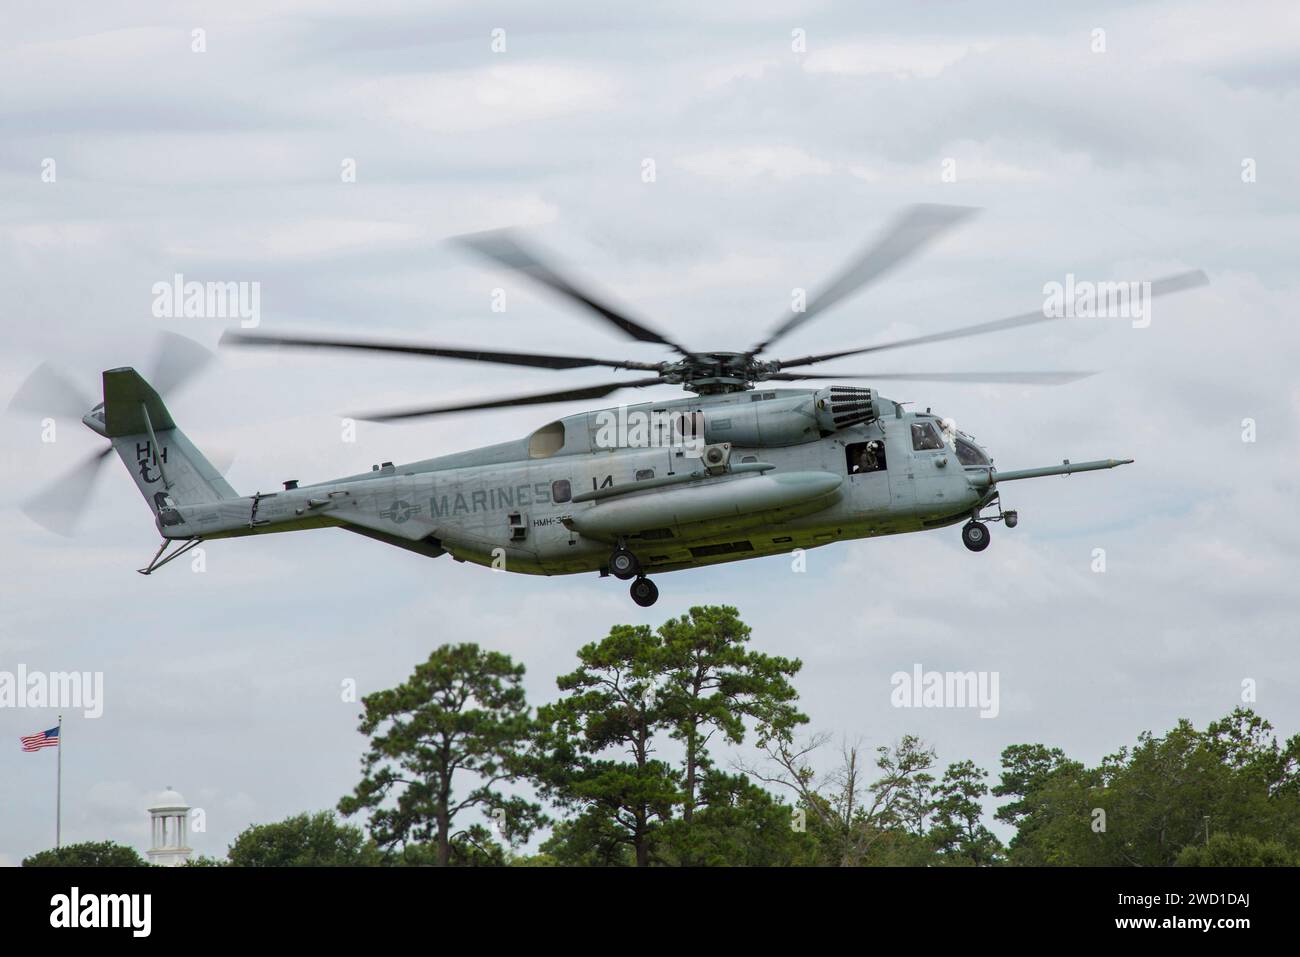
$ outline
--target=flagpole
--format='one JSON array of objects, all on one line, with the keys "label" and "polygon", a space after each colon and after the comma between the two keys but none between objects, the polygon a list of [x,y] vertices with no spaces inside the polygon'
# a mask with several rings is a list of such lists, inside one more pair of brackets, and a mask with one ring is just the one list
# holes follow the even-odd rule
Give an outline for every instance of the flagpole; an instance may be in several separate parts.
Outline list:
[{"label": "flagpole", "polygon": [[56,850],[60,849],[61,844],[61,760],[63,747],[62,722],[62,716],[60,713],[58,720],[57,770],[56,799]]}]

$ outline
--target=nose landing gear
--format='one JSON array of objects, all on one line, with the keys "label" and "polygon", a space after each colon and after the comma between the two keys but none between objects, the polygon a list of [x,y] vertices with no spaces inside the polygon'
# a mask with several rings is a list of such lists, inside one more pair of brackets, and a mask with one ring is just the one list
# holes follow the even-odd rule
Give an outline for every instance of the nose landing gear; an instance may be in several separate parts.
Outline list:
[{"label": "nose landing gear", "polygon": [[996,500],[998,508],[998,514],[982,521],[978,508],[973,511],[970,519],[962,529],[962,539],[965,546],[973,552],[980,552],[987,548],[990,543],[991,539],[988,527],[985,522],[1003,521],[1007,528],[1015,528],[1018,524],[1019,516],[1016,510],[1002,510],[999,496]]},{"label": "nose landing gear", "polygon": [[645,607],[651,607],[657,600],[659,595],[657,587],[651,580],[643,576],[639,576],[632,583],[630,590],[631,597],[638,606]]},{"label": "nose landing gear", "polygon": [[970,520],[962,529],[962,540],[964,545],[973,552],[978,552],[987,548],[991,540],[987,526],[980,521]]}]

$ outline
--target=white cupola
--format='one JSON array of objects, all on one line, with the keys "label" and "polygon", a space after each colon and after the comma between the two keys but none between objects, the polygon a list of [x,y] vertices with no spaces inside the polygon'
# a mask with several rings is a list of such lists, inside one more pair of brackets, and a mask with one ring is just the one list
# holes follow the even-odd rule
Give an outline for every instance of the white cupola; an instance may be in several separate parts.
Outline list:
[{"label": "white cupola", "polygon": [[190,809],[183,796],[169,786],[157,798],[148,811],[151,817],[151,846],[147,854],[149,861],[153,864],[161,866],[180,866],[189,861],[192,851],[188,844],[188,816]]}]

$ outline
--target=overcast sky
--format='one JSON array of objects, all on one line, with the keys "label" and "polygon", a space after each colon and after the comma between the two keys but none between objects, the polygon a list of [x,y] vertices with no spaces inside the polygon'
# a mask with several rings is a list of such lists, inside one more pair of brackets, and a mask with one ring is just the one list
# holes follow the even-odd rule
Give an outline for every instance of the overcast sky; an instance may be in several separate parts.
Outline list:
[{"label": "overcast sky", "polygon": [[[78,537],[64,540],[32,524],[15,505],[103,442],[74,422],[45,444],[36,419],[3,417],[0,669],[103,671],[104,716],[65,718],[64,841],[117,839],[145,850],[149,796],[171,784],[207,814],[195,851],[219,856],[246,825],[331,806],[355,784],[364,741],[339,686],[353,678],[363,693],[395,685],[439,643],[472,640],[523,661],[532,702],[548,701],[579,647],[622,621],[655,624],[698,603],[733,603],[753,628],[756,648],[804,660],[797,684],[814,729],[877,746],[912,731],[934,744],[943,763],[970,757],[993,772],[1006,744],[1042,740],[1087,763],[1183,716],[1202,726],[1240,704],[1243,680],[1257,681],[1258,708],[1286,737],[1300,730],[1296,571],[1300,223],[1300,9],[1292,2],[1089,3],[1087,12],[1034,3],[405,4],[304,1],[280,4],[6,3],[0,14],[0,282],[5,304],[0,403],[41,360],[54,359],[92,395],[102,368],[148,364],[153,335],[167,329],[213,346],[231,320],[154,318],[152,284],[172,278],[261,283],[261,331],[321,331],[662,360],[658,347],[630,341],[447,246],[445,237],[482,228],[525,226],[582,274],[695,348],[744,349],[786,314],[792,287],[813,289],[909,202],[979,205],[985,212],[883,283],[790,335],[783,355],[846,348],[1039,308],[1049,281],[1147,278],[1204,267],[1212,285],[1155,302],[1152,325],[1082,320],[836,364],[845,371],[1100,369],[1100,376],[1055,389],[888,383],[883,393],[953,417],[1008,469],[1114,456],[1138,459],[1126,469],[1008,485],[1019,528],[994,527],[988,551],[968,554],[954,529],[819,548],[798,575],[783,556],[660,577],[660,603],[640,610],[615,579],[519,577],[417,556],[334,530],[210,544],[203,574],[182,561],[149,578],[136,575],[158,543],[148,511],[119,462],[109,462]],[[238,452],[227,478],[244,494],[513,439],[582,403],[361,429],[355,443],[342,442],[338,413],[360,408],[533,391],[608,379],[608,370],[554,372],[370,357],[225,353],[168,405],[198,446]],[[53,844],[55,753],[21,754],[16,738],[54,724],[53,711],[0,710],[0,865]],[[914,665],[1000,674],[1001,714],[891,708],[890,675]],[[493,288],[507,290],[507,312],[491,311]]]}]

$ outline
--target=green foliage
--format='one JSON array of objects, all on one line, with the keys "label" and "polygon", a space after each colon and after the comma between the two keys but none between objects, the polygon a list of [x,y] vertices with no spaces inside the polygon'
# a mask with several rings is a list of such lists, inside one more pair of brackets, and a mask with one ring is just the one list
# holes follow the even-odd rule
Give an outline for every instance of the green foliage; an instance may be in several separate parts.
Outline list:
[{"label": "green foliage", "polygon": [[545,863],[557,866],[606,867],[611,866],[631,866],[635,864],[635,856],[622,828],[600,807],[592,807],[575,818],[559,822],[555,825],[550,838],[541,845],[540,850]]},{"label": "green foliage", "polygon": [[1218,833],[1212,835],[1204,846],[1189,845],[1180,852],[1175,863],[1181,867],[1230,867],[1283,866],[1290,867],[1300,865],[1300,858],[1277,840],[1262,841],[1250,836]]},{"label": "green foliage", "polygon": [[930,835],[932,845],[943,863],[977,866],[987,866],[1001,862],[1002,856],[1001,842],[981,823],[983,814],[982,798],[990,792],[984,781],[989,773],[978,768],[968,759],[949,766],[937,788],[932,810],[934,822]]},{"label": "green foliage", "polygon": [[539,709],[538,756],[533,765],[542,792],[564,807],[602,815],[609,830],[632,848],[637,866],[649,864],[653,835],[683,800],[677,772],[665,762],[652,758],[655,734],[671,722],[657,688],[660,641],[647,626],[615,626],[604,640],[583,647],[578,653],[580,668],[556,680],[560,690],[568,693],[557,702]]},{"label": "green foliage", "polygon": [[22,867],[141,867],[150,866],[133,848],[110,841],[79,843],[39,852],[22,860]]},{"label": "green foliage", "polygon": [[506,655],[466,644],[440,646],[401,686],[365,696],[360,730],[372,740],[362,763],[363,777],[353,793],[339,801],[339,810],[346,815],[367,811],[371,834],[382,848],[396,850],[403,861],[405,846],[432,843],[437,864],[481,863],[474,841],[459,850],[452,847],[457,816],[473,808],[499,815],[511,843],[525,840],[543,819],[538,805],[522,798],[504,796],[497,785],[518,780],[523,772],[523,751],[534,730],[522,685],[524,670]]},{"label": "green foliage", "polygon": [[679,817],[664,827],[662,853],[665,863],[698,866],[784,866],[817,864],[819,859],[815,838],[795,828],[794,809],[742,775],[729,775],[710,769],[701,780],[698,810],[691,821]]},{"label": "green foliage", "polygon": [[1206,845],[1207,834],[1223,833],[1267,845],[1274,842],[1292,855],[1300,845],[1300,791],[1296,757],[1300,750],[1300,738],[1279,746],[1268,723],[1248,709],[1239,708],[1201,733],[1184,719],[1162,737],[1144,731],[1133,748],[1123,747],[1091,770],[1057,756],[1045,762],[1024,750],[1005,751],[1003,781],[996,793],[1020,798],[1000,811],[1020,825],[1011,856],[1013,863],[1171,867],[1186,849]]},{"label": "green foliage", "polygon": [[737,609],[727,606],[691,607],[689,614],[667,621],[658,629],[659,645],[655,650],[658,691],[671,736],[681,741],[686,749],[683,771],[683,818],[689,825],[696,805],[696,792],[699,775],[711,767],[707,747],[715,733],[732,745],[743,742],[746,718],[755,723],[760,746],[773,737],[788,735],[796,725],[808,720],[793,707],[798,694],[788,681],[802,667],[799,661],[765,655],[745,648],[751,630],[739,619]]},{"label": "green foliage", "polygon": [[[655,863],[696,863],[696,853],[718,861],[719,845],[735,846],[734,828],[747,826],[768,844],[746,848],[746,855],[784,861],[789,848],[790,815],[767,796],[759,797],[745,781],[715,774],[708,746],[716,740],[742,744],[750,723],[763,743],[785,735],[806,718],[793,707],[797,694],[788,679],[799,670],[799,662],[765,655],[745,648],[751,634],[733,607],[693,607],[687,615],[670,620],[653,633],[647,626],[615,626],[605,639],[579,649],[579,669],[558,678],[560,700],[539,710],[540,733],[532,766],[544,794],[578,816],[546,852],[559,861],[616,864],[625,860],[617,845],[627,845],[637,866]],[[679,766],[655,758],[664,738],[677,739],[685,753]],[[738,804],[759,814],[760,821],[739,822]]]},{"label": "green foliage", "polygon": [[[449,841],[449,859],[445,862],[448,866],[461,867],[482,867],[505,866],[508,862],[505,849],[496,841],[488,828],[480,824],[474,824],[465,830],[454,833]],[[438,844],[434,843],[408,843],[388,857],[385,863],[394,866],[424,867],[440,865]]]},{"label": "green foliage", "polygon": [[310,867],[375,866],[382,862],[382,856],[373,843],[367,840],[360,828],[338,823],[331,812],[324,811],[309,815],[304,813],[276,823],[251,826],[236,837],[227,854],[230,865],[238,867]]},{"label": "green foliage", "polygon": [[[970,760],[954,761],[937,777],[935,749],[911,734],[874,750],[847,742],[827,761],[824,732],[797,744],[793,735],[805,721],[792,683],[802,664],[749,649],[750,630],[730,606],[704,606],[653,629],[623,624],[578,651],[578,667],[556,679],[560,697],[531,717],[522,688],[523,669],[507,657],[469,644],[441,646],[402,686],[365,697],[361,730],[371,738],[360,785],[338,805],[346,815],[366,810],[377,848],[323,814],[247,831],[231,849],[231,862],[381,863],[396,866],[772,866],[795,865],[870,866],[1294,866],[1300,863],[1300,734],[1280,746],[1267,721],[1243,707],[1200,731],[1184,720],[1160,737],[1147,731],[1091,768],[1042,743],[1013,744],[1002,751],[998,783]],[[565,814],[533,855],[517,856],[514,849],[545,821],[538,805],[502,792],[498,786],[526,780]],[[731,775],[715,766],[714,748],[740,745],[754,739],[767,761]],[[992,818],[1016,831],[1006,848],[984,823],[988,796],[1004,800]],[[504,835],[457,817],[472,808],[504,821]],[[322,832],[318,841],[302,834],[314,824]]]},{"label": "green foliage", "polygon": [[828,741],[828,736],[819,733],[800,745],[787,738],[774,738],[764,747],[770,769],[751,768],[746,771],[757,780],[789,789],[806,815],[809,832],[818,847],[819,862],[836,866],[857,866],[914,861],[925,841],[921,834],[926,816],[932,811],[931,788],[933,777],[927,773],[933,765],[935,752],[914,736],[905,736],[892,747],[878,746],[874,766],[879,776],[868,783],[865,756],[860,744],[842,744],[839,762],[831,772],[819,776],[812,766],[812,756]]}]

